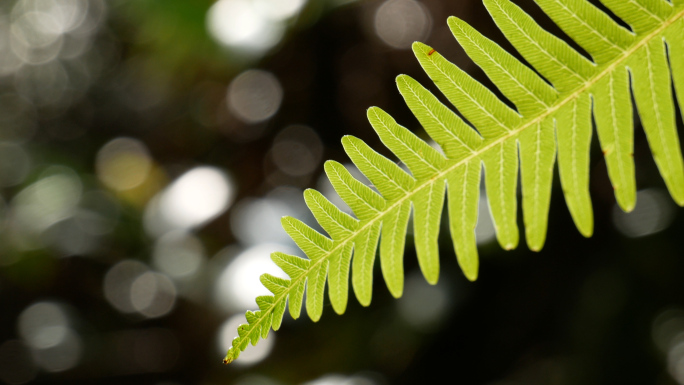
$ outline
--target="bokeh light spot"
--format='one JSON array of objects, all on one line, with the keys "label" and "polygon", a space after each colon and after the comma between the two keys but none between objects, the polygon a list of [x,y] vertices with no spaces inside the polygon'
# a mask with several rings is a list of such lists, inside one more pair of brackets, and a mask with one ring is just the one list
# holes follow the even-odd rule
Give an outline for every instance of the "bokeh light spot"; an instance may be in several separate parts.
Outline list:
[{"label": "bokeh light spot", "polygon": [[234,197],[234,187],[232,181],[225,172],[217,168],[204,166],[195,168],[182,175],[163,192],[159,202],[159,208],[163,220],[172,228],[191,228],[199,226],[214,218],[227,210]]},{"label": "bokeh light spot", "polygon": [[15,232],[12,240],[18,248],[29,250],[41,247],[43,241],[39,238],[45,230],[56,223],[72,217],[75,213],[82,194],[82,185],[79,177],[73,170],[60,166],[51,166],[41,174],[38,181],[19,192],[12,200],[9,216],[10,224]]},{"label": "bokeh light spot", "polygon": [[19,333],[29,346],[35,349],[46,349],[60,344],[65,338],[69,328],[67,316],[61,307],[57,304],[50,302],[40,302],[32,305],[27,308],[19,315],[18,322],[18,329]]},{"label": "bokeh light spot", "polygon": [[17,327],[20,335],[31,349],[36,363],[45,370],[51,372],[61,372],[75,367],[80,361],[82,354],[82,342],[80,336],[72,329],[64,306],[53,302],[38,302],[28,307],[19,315]]},{"label": "bokeh light spot", "polygon": [[675,339],[676,336],[684,332],[684,310],[677,308],[670,308],[659,313],[654,319],[652,325],[652,337],[655,344],[662,352],[667,352],[671,344]]},{"label": "bokeh light spot", "polygon": [[480,245],[486,244],[494,240],[496,235],[496,232],[491,214],[487,197],[485,192],[481,189],[478,210],[478,219],[475,231],[477,244]]},{"label": "bokeh light spot", "polygon": [[327,374],[323,376],[311,381],[309,381],[301,385],[375,385],[376,382],[367,376],[359,375],[347,376],[339,374]]},{"label": "bokeh light spot", "polygon": [[673,340],[667,353],[667,367],[671,376],[680,384],[684,385],[684,332],[682,332]]},{"label": "bokeh light spot", "polygon": [[131,287],[136,278],[149,271],[149,269],[143,263],[132,260],[125,260],[116,264],[106,273],[103,284],[105,297],[115,309],[123,313],[134,313],[136,310],[131,301]]},{"label": "bokeh light spot", "polygon": [[216,280],[214,292],[215,300],[220,307],[228,311],[242,311],[256,307],[255,297],[262,295],[272,295],[272,293],[262,285],[259,279],[262,274],[266,273],[286,279],[289,277],[269,258],[272,252],[279,251],[289,254],[295,254],[296,250],[276,244],[261,244],[244,250],[232,258]]},{"label": "bokeh light spot", "polygon": [[431,28],[431,19],[428,10],[424,5],[412,0],[386,0],[376,11],[374,21],[374,28],[379,38],[385,43],[391,47],[399,49],[408,49],[414,41],[421,40],[425,40],[429,35]]},{"label": "bokeh light spot", "polygon": [[[211,36],[221,44],[229,48],[238,49],[247,53],[259,55],[276,45],[281,39],[284,33],[284,25],[280,22],[271,19],[267,16],[272,11],[264,11],[263,7],[259,8],[254,2],[245,0],[218,0],[209,10],[207,16],[207,27]],[[287,10],[283,8],[279,13]]]},{"label": "bokeh light spot", "polygon": [[306,221],[306,216],[311,214],[307,209],[300,189],[291,187],[279,187],[270,192],[264,198],[246,198],[238,202],[231,212],[230,223],[232,232],[243,244],[254,245],[267,242],[285,244],[292,244],[291,240],[280,224],[280,219],[284,216],[292,216]]},{"label": "bokeh light spot", "polygon": [[272,117],[279,110],[283,96],[283,91],[279,81],[272,73],[261,70],[249,70],[242,73],[232,80],[228,88],[227,95],[227,102],[229,110],[239,119],[244,122],[250,124],[262,122]]},{"label": "bokeh light spot", "polygon": [[154,267],[173,278],[182,278],[191,276],[198,272],[204,263],[205,257],[204,247],[199,239],[193,235],[181,230],[170,232],[161,237],[156,243],[153,255],[153,263]]},{"label": "bokeh light spot", "polygon": [[81,338],[71,329],[67,329],[64,338],[59,344],[42,349],[34,350],[34,356],[38,365],[47,371],[52,372],[62,372],[74,368],[79,362],[82,356],[83,346]]},{"label": "bokeh light spot", "polygon": [[103,146],[97,154],[96,167],[98,178],[108,187],[115,190],[127,190],[138,186],[144,182],[150,172],[151,162],[149,153],[145,145],[138,140],[130,138],[116,138]]},{"label": "bokeh light spot", "polygon": [[433,331],[445,319],[450,303],[449,292],[444,282],[444,278],[438,285],[431,285],[427,283],[421,274],[416,273],[408,276],[406,282],[405,295],[396,302],[398,311],[401,316],[405,321],[416,329],[425,332]]},{"label": "bokeh light spot", "polygon": [[288,127],[281,131],[276,137],[271,151],[271,155],[276,166],[282,171],[291,176],[303,176],[311,173],[318,168],[323,154],[323,147],[319,137],[314,130],[305,126],[298,125]]},{"label": "bokeh light spot", "polygon": [[166,315],[171,312],[174,306],[176,298],[176,289],[174,284],[169,278],[162,274],[149,271],[140,275],[133,280],[130,290],[130,300],[134,309],[141,314],[149,318],[156,318]]},{"label": "bokeh light spot", "polygon": [[637,191],[637,203],[633,211],[629,213],[625,213],[616,205],[613,209],[613,222],[617,229],[624,235],[631,238],[641,237],[653,234],[661,231],[667,228],[671,223],[674,218],[675,207],[667,193],[659,189],[653,188]]},{"label": "bokeh light spot", "polygon": [[26,63],[35,65],[48,63],[57,57],[63,43],[62,35],[53,32],[59,28],[57,20],[50,13],[30,11],[23,14],[16,20],[12,24],[12,34],[11,45],[14,52],[19,58]]}]

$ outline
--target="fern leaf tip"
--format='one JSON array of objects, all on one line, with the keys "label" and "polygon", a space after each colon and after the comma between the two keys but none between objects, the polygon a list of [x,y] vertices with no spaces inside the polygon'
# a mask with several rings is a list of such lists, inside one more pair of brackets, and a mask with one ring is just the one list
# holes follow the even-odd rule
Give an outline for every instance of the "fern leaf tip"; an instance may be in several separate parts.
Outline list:
[{"label": "fern leaf tip", "polygon": [[367,114],[368,117],[370,120],[371,116],[377,116],[382,109],[376,106],[373,106],[369,108],[368,107]]},{"label": "fern leaf tip", "polygon": [[336,306],[334,303],[333,306],[332,306],[335,313],[339,315],[343,315],[346,311],[346,302],[345,304],[340,306]]},{"label": "fern leaf tip", "polygon": [[488,10],[491,6],[501,7],[503,2],[500,0],[483,0],[483,3]]},{"label": "fern leaf tip", "polygon": [[543,248],[545,243],[546,237],[546,233],[544,232],[540,233],[533,231],[528,227],[526,231],[525,237],[527,245],[530,251],[535,252],[540,252]]},{"label": "fern leaf tip", "polygon": [[453,26],[457,26],[463,23],[465,23],[463,20],[455,16],[450,16],[449,18],[448,16],[447,22],[450,27]]},{"label": "fern leaf tip", "polygon": [[352,135],[344,135],[341,140],[341,142],[345,147],[349,145],[354,144],[355,141],[360,141],[360,139]]},{"label": "fern leaf tip", "polygon": [[422,51],[426,48],[431,48],[424,43],[422,43],[418,41],[414,41],[412,45],[411,43],[411,49],[413,49],[413,52]]},{"label": "fern leaf tip", "polygon": [[591,224],[586,228],[582,227],[578,227],[580,234],[586,238],[589,238],[593,236],[593,222],[591,222]]},{"label": "fern leaf tip", "polygon": [[476,269],[471,270],[473,271],[465,270],[464,269],[464,274],[466,278],[467,279],[471,282],[475,282],[478,278],[478,270]]},{"label": "fern leaf tip", "polygon": [[618,205],[625,213],[631,213],[634,209],[636,204],[637,203],[633,201],[627,202],[620,202],[619,200]]},{"label": "fern leaf tip", "polygon": [[334,171],[336,167],[341,166],[343,167],[340,163],[333,160],[327,160],[324,164],[324,169],[326,173],[329,173]]},{"label": "fern leaf tip", "polygon": [[674,200],[677,205],[681,207],[684,207],[684,197],[673,197]]},{"label": "fern leaf tip", "polygon": [[411,77],[405,74],[399,74],[395,79],[395,80],[398,84],[400,81],[405,82],[406,82],[407,78],[409,78]]},{"label": "fern leaf tip", "polygon": [[458,262],[465,277],[471,282],[476,281],[479,275],[479,261],[477,258],[471,259],[457,258]]},{"label": "fern leaf tip", "polygon": [[431,58],[441,57],[441,55],[432,47],[425,44],[419,42],[415,42],[412,47],[414,54],[425,70],[426,69],[425,65],[431,66],[430,61],[435,61]]},{"label": "fern leaf tip", "polygon": [[270,259],[275,262],[275,260],[279,259],[280,255],[281,255],[285,254],[279,251],[275,251],[270,254]]}]

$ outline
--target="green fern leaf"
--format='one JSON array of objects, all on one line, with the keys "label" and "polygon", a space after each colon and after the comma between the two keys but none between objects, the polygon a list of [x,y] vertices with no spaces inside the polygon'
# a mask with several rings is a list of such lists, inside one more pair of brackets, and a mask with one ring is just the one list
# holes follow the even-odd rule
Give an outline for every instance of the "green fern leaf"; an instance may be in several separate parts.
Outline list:
[{"label": "green fern leaf", "polygon": [[413,211],[414,236],[419,265],[427,281],[436,284],[439,274],[438,234],[445,197],[448,203],[449,227],[459,265],[469,280],[477,279],[479,262],[475,238],[482,166],[484,170],[488,200],[500,245],[507,250],[517,247],[519,240],[516,193],[518,176],[521,172],[523,215],[526,241],[530,250],[539,251],[545,243],[553,172],[557,157],[562,187],[569,211],[580,233],[587,237],[593,234],[593,215],[589,191],[589,151],[593,116],[617,202],[627,212],[637,203],[633,155],[633,117],[632,94],[657,166],[675,202],[684,206],[684,165],[676,129],[672,85],[684,113],[684,0],[601,0],[603,4],[632,28],[627,30],[586,0],[536,0],[537,4],[569,36],[592,56],[590,61],[560,39],[541,28],[531,17],[509,0],[484,0],[485,6],[506,37],[532,67],[527,66],[461,20],[451,16],[448,21],[451,31],[469,56],[514,106],[515,110],[430,47],[416,42],[412,48],[423,69],[461,115],[443,104],[421,84],[404,74],[397,78],[397,86],[406,103],[442,153],[396,122],[390,115],[376,107],[368,109],[368,119],[385,146],[408,168],[410,174],[359,139],[347,135],[342,141],[347,154],[378,191],[358,181],[339,163],[328,161],[324,168],[335,190],[350,207],[356,218],[342,212],[316,190],[307,190],[303,196],[327,237],[294,218],[283,218],[283,227],[309,258],[273,253],[272,260],[291,277],[287,280],[264,274],[260,280],[273,295],[257,297],[258,312],[247,312],[247,324],[241,325],[224,362],[231,362],[247,347],[280,327],[287,303],[293,319],[300,315],[305,290],[308,316],[316,322],[322,315],[326,282],[333,310],[342,315],[348,302],[350,269],[353,291],[363,306],[371,304],[374,261],[378,245],[383,278],[392,296],[402,296],[404,278],[403,259],[407,226]]}]

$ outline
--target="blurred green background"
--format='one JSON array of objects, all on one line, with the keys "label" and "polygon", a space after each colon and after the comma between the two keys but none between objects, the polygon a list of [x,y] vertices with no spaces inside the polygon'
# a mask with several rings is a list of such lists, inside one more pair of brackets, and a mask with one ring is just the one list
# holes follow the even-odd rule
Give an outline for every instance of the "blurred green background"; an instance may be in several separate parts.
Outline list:
[{"label": "blurred green background", "polygon": [[[11,384],[263,384],[370,385],[448,382],[466,384],[684,384],[684,214],[669,198],[638,124],[636,135],[638,205],[631,215],[618,210],[596,140],[592,144],[591,187],[596,219],[595,237],[586,240],[577,232],[566,210],[558,181],[554,181],[549,238],[542,253],[530,253],[524,245],[505,253],[496,244],[484,194],[477,232],[482,258],[479,282],[469,284],[459,271],[445,226],[442,232],[442,273],[438,285],[429,286],[420,275],[409,235],[405,264],[407,273],[405,297],[394,301],[377,274],[372,305],[364,309],[353,299],[346,314],[338,317],[327,303],[322,320],[315,325],[304,316],[295,323],[287,314],[282,328],[227,367],[220,363],[247,309],[255,309],[254,297],[265,293],[257,278],[263,272],[279,274],[268,255],[275,250],[301,255],[280,227],[280,217],[290,214],[314,225],[302,198],[302,189],[315,187],[339,202],[321,171],[325,158],[348,163],[339,141],[344,134],[356,135],[387,155],[364,117],[366,108],[376,104],[395,116],[400,123],[425,136],[394,87],[394,76],[405,72],[436,91],[411,53],[410,43],[423,40],[484,83],[491,85],[457,45],[446,25],[448,15],[460,16],[512,52],[478,0],[1,0],[0,5],[0,382]],[[530,0],[516,1],[546,28],[564,37]]]}]

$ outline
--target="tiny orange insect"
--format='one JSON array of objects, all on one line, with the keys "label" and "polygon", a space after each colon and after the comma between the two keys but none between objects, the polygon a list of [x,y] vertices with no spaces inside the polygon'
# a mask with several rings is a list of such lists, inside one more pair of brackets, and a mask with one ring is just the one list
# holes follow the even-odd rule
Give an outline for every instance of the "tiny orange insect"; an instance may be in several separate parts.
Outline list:
[{"label": "tiny orange insect", "polygon": [[432,55],[435,51],[435,49],[431,49],[428,53],[428,56]]}]

